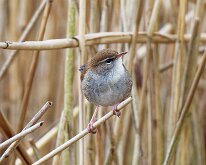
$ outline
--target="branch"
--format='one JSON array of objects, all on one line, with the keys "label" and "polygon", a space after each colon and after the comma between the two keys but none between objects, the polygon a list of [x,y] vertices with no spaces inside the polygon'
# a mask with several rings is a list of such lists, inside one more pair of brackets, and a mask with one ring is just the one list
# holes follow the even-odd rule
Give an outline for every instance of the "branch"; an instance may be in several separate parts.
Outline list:
[{"label": "branch", "polygon": [[[6,137],[10,138],[15,135],[15,132],[12,126],[9,122],[8,120],[1,111],[0,109],[0,129],[2,130]],[[16,152],[21,161],[26,164],[30,164],[32,163],[32,159],[31,158],[27,153],[25,146],[22,145],[24,144],[20,144],[17,148],[17,152]],[[1,161],[0,163],[1,165]]]},{"label": "branch", "polygon": [[9,145],[15,141],[24,137],[30,133],[34,132],[36,129],[42,126],[44,122],[42,121],[38,123],[27,129],[22,131],[22,132],[19,133],[7,140],[0,144],[0,150],[4,148],[8,145]]},{"label": "branch", "polygon": [[[52,106],[52,102],[48,101],[39,111],[26,126],[23,130],[25,130],[34,125],[44,114],[48,109],[48,108]],[[18,140],[11,144],[3,154],[0,159],[0,164],[10,155],[8,154],[12,154],[10,153],[14,151],[14,150],[19,144],[21,140],[22,139],[18,139]]]},{"label": "branch", "polygon": [[[33,164],[33,165],[37,165],[42,163],[46,161],[51,158],[57,154],[61,152],[67,148],[71,145],[79,140],[88,134],[89,134],[88,130],[86,129],[84,129],[84,130],[71,139],[66,142],[49,153],[43,157]],[[96,128],[102,124],[107,120],[113,116],[113,112],[111,111],[104,116],[95,122],[93,126],[95,127],[93,128]],[[129,98],[125,100],[121,103],[118,105],[117,109],[120,110],[130,103],[132,100],[132,99],[130,96]]]},{"label": "branch", "polygon": [[[56,39],[41,41],[36,41],[16,42],[10,42],[8,41],[4,42],[0,42],[0,48],[4,49],[19,50],[50,50],[68,48],[74,48],[79,46],[79,45],[76,39],[79,39],[79,36],[75,36],[74,38]],[[85,34],[85,42],[86,46],[91,46],[95,44],[102,44],[123,43],[130,43],[132,38],[132,32],[99,32],[101,33],[97,33]],[[163,34],[159,32],[154,32],[152,39],[153,43],[175,43],[177,39],[177,35],[175,34]],[[145,32],[139,32],[137,35],[136,43],[146,43],[147,41],[147,33]],[[206,33],[202,33],[200,38],[200,42],[206,42]],[[185,42],[189,42],[191,39],[191,34],[185,34],[184,37]]]},{"label": "branch", "polygon": [[44,114],[48,109],[49,108],[51,107],[53,103],[51,101],[47,101],[45,104],[39,111],[32,119],[26,126],[23,130],[27,129],[36,123]]}]

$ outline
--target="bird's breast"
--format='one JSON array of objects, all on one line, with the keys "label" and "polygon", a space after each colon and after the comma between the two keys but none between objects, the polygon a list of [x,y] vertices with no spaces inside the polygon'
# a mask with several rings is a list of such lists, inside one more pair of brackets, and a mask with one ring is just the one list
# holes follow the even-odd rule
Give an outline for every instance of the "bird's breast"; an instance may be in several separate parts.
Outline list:
[{"label": "bird's breast", "polygon": [[116,104],[124,100],[129,94],[130,96],[131,88],[131,84],[132,84],[130,75],[127,72],[123,66],[118,71],[116,70],[109,72],[105,75],[94,74],[92,71],[88,71],[85,75],[85,76],[82,82],[82,89],[83,93],[87,99],[89,101],[95,104],[96,105],[107,106],[111,106]]}]

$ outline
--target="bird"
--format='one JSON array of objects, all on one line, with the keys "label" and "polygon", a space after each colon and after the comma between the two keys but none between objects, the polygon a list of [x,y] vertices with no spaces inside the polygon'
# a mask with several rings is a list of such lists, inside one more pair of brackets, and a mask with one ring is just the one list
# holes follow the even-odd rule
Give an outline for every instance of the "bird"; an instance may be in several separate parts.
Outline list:
[{"label": "bird", "polygon": [[124,52],[118,53],[116,50],[108,48],[109,49],[103,49],[96,53],[96,55],[91,58],[86,64],[80,66],[79,70],[81,73],[81,89],[83,94],[89,102],[93,103],[96,107],[93,115],[87,127],[88,132],[96,134],[97,130],[93,126],[97,112],[98,112],[99,106],[107,107],[109,106],[113,106],[112,109],[114,115],[120,117],[120,111],[117,110],[117,106],[123,101],[131,95],[132,83],[132,79],[128,71],[125,67],[122,59],[124,55],[129,52]]}]

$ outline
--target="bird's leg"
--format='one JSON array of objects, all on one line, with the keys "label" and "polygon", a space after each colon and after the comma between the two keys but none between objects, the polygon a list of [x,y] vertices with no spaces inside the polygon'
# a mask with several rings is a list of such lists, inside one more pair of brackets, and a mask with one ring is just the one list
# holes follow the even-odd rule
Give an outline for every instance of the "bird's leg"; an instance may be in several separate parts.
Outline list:
[{"label": "bird's leg", "polygon": [[117,111],[117,107],[119,104],[120,103],[116,104],[112,107],[113,114],[120,118],[121,113],[118,109]]},{"label": "bird's leg", "polygon": [[91,133],[95,134],[97,131],[97,129],[93,127],[93,126],[95,119],[96,116],[99,108],[100,107],[96,106],[95,110],[89,123],[87,127],[87,130]]}]

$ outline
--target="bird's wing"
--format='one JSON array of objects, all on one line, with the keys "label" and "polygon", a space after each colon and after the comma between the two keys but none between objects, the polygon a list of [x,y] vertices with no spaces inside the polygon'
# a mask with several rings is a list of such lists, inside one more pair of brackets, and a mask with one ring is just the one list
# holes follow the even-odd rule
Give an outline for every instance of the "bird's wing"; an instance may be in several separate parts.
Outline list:
[{"label": "bird's wing", "polygon": [[86,64],[82,65],[81,65],[79,69],[79,70],[81,73],[81,78],[80,76],[81,80],[82,81],[86,72],[88,68]]}]

